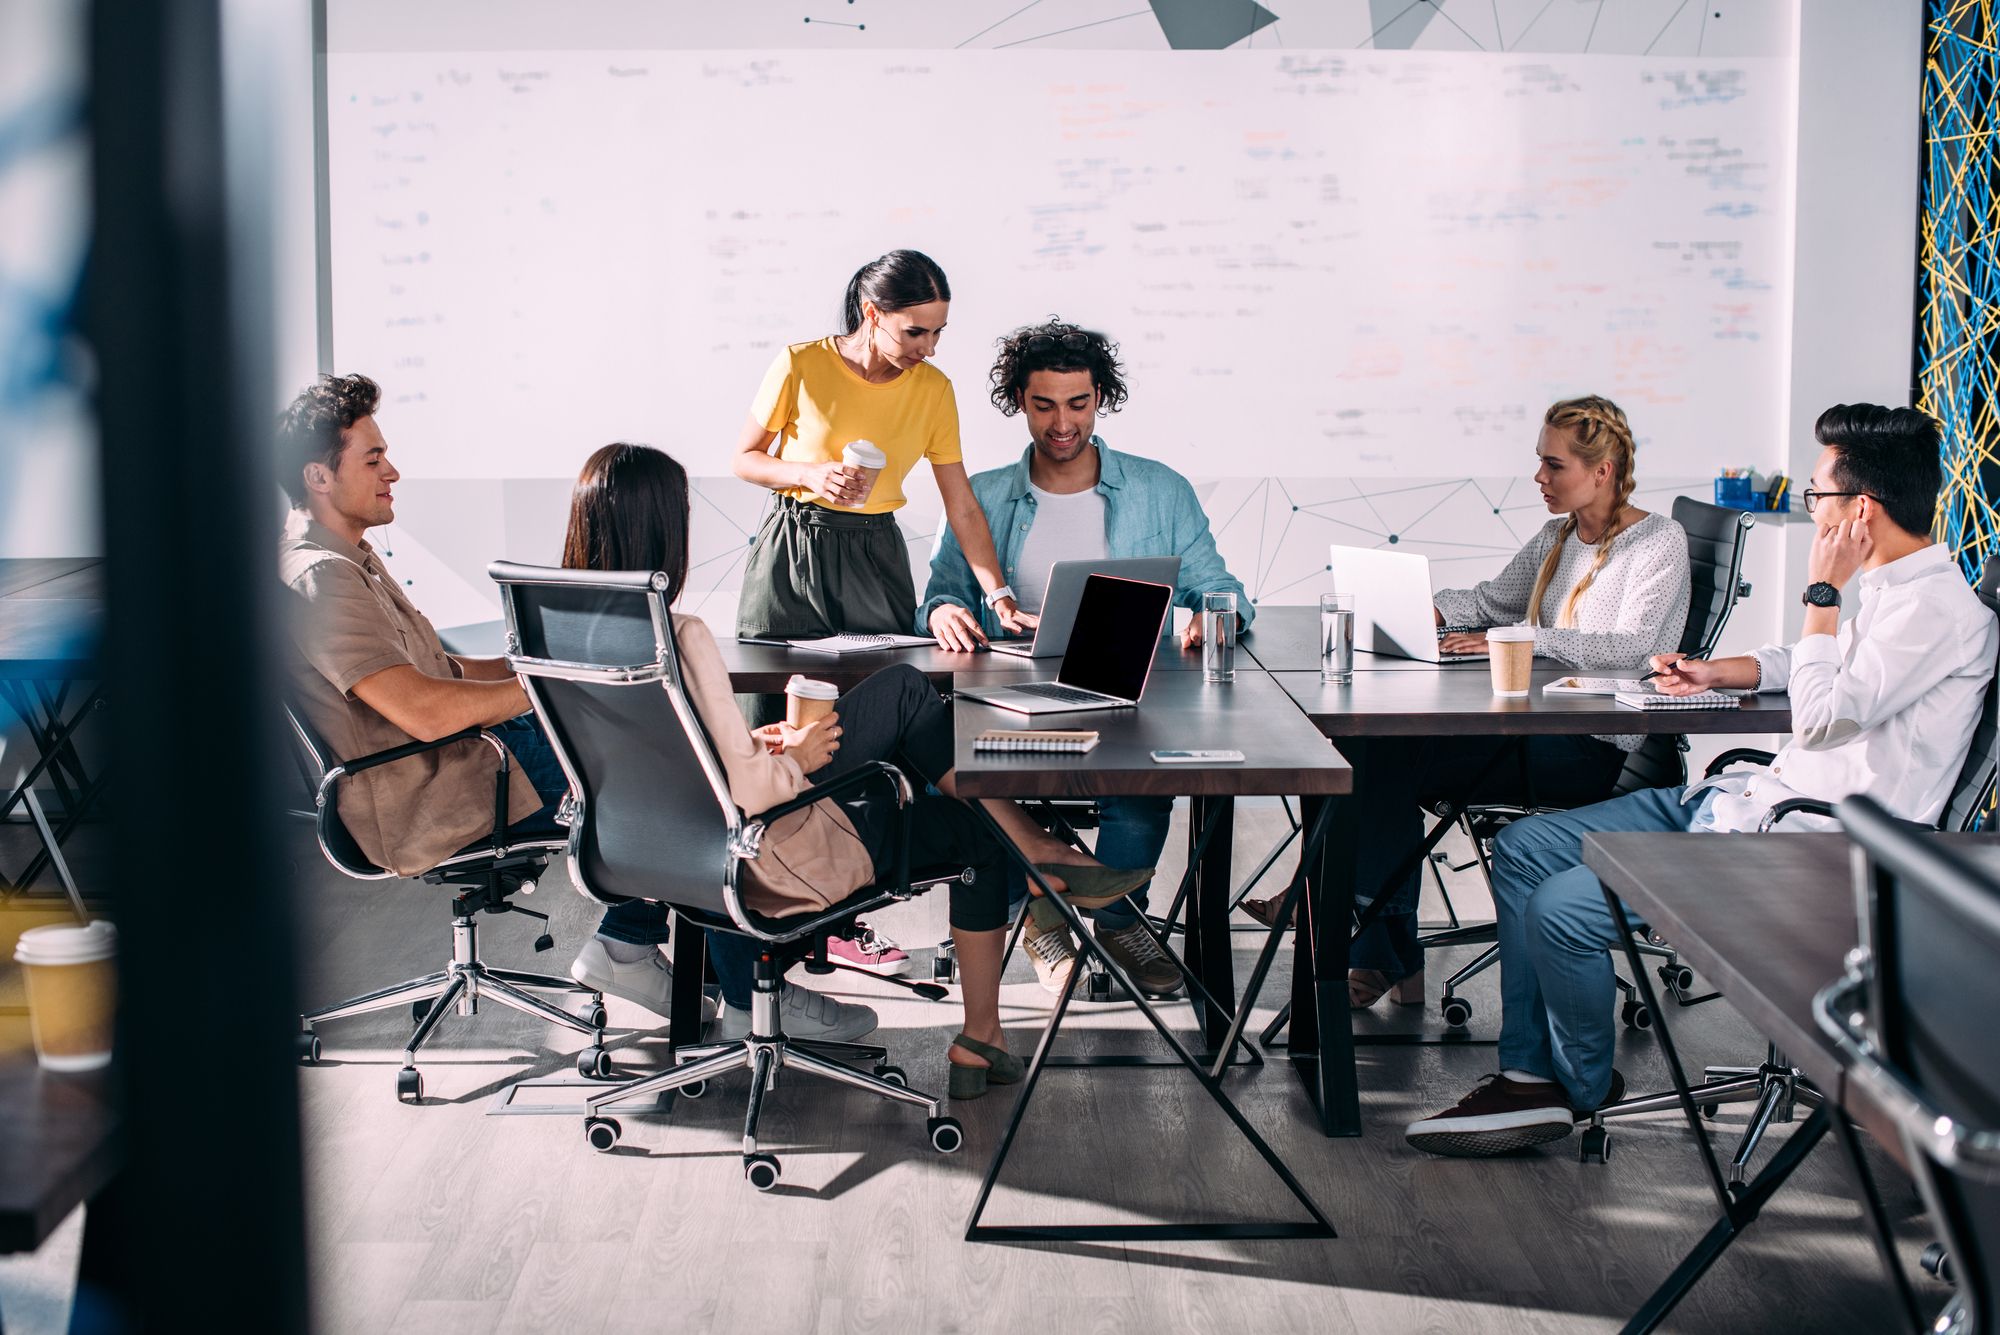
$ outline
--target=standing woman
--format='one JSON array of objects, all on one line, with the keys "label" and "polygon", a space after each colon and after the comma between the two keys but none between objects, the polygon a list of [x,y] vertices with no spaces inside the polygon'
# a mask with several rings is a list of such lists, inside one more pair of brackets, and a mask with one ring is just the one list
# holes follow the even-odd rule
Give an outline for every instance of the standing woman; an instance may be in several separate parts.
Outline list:
[{"label": "standing woman", "polygon": [[[738,636],[799,637],[841,633],[911,633],[916,619],[916,602],[906,545],[892,514],[905,503],[901,482],[922,458],[930,462],[951,528],[999,621],[1013,631],[1031,629],[1037,619],[1019,610],[1003,577],[986,520],[971,491],[962,459],[954,390],[946,376],[928,364],[947,319],[951,290],[936,262],[916,251],[897,249],[860,268],[846,288],[842,334],[786,347],[773,362],[751,408],[733,464],[737,476],[779,493],[757,534],[746,568],[737,624]],[[887,458],[871,489],[864,469],[843,463],[843,449],[858,440],[873,443]]]}]

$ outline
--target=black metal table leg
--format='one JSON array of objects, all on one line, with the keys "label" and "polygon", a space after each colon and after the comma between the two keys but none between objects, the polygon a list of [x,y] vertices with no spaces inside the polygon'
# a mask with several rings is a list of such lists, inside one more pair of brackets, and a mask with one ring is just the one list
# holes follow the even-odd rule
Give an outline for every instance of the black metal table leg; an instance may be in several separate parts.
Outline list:
[{"label": "black metal table leg", "polygon": [[1327,1137],[1361,1135],[1351,1016],[1347,1003],[1349,927],[1353,917],[1353,865],[1359,836],[1354,804],[1323,798],[1307,798],[1301,814],[1308,824],[1326,822],[1320,855],[1305,868],[1307,877],[1294,935],[1294,965],[1288,1057],[1305,1082],[1319,1114],[1320,1128]]},{"label": "black metal table leg", "polygon": [[[1309,1216],[1307,1220],[1206,1221],[1140,1224],[1076,1225],[990,1225],[980,1222],[1042,1075],[1072,997],[1079,970],[1074,970],[1036,1047],[1010,1117],[967,1219],[966,1241],[1165,1241],[1335,1237],[1334,1226],[1286,1165],[1255,1130],[1223,1089],[1220,1079],[1207,1071],[1160,1016],[1126,971],[1088,933],[1077,910],[1059,895],[1051,898],[1078,941],[1080,952],[1096,958],[1132,999],[1138,1011],[1171,1048],[1180,1066],[1185,1067]],[[1047,883],[979,804],[971,805],[1034,886],[1047,893]],[[1228,881],[1225,875],[1216,885],[1226,905]]]}]

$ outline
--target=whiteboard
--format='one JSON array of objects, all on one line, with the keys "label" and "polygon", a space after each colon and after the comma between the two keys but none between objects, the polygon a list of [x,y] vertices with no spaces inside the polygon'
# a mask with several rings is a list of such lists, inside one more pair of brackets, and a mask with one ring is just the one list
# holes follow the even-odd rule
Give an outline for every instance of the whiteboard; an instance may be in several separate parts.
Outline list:
[{"label": "whiteboard", "polygon": [[569,477],[598,444],[639,439],[671,450],[697,475],[724,475],[752,393],[779,346],[832,332],[842,286],[857,264],[898,245],[925,249],[947,269],[955,297],[937,363],[957,383],[970,467],[1015,458],[1026,433],[984,402],[994,338],[1052,313],[1107,331],[1124,346],[1133,399],[1099,427],[1113,444],[1163,459],[1193,477],[1486,477],[1525,474],[1546,403],[1579,392],[1605,393],[1626,407],[1642,443],[1641,469],[1688,479],[1768,459],[1782,432],[1790,301],[1793,60],[1349,50],[1042,51],[784,51],[336,52],[328,57],[333,358],[384,382],[383,423],[406,475],[444,479]]}]

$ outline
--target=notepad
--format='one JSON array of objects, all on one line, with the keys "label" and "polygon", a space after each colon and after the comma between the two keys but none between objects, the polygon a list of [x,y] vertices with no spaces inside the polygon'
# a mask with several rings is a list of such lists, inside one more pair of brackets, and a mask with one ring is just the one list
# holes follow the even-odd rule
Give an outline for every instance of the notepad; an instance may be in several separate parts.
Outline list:
[{"label": "notepad", "polygon": [[1101,735],[1095,730],[1024,730],[990,729],[975,735],[974,751],[1065,753],[1081,754],[1092,750],[1098,743]]},{"label": "notepad", "polygon": [[1681,696],[1648,691],[1632,692],[1620,691],[1613,697],[1618,704],[1642,710],[1679,710],[1722,709],[1739,707],[1741,695],[1715,691],[1707,691]]},{"label": "notepad", "polygon": [[831,636],[809,639],[798,639],[787,642],[790,648],[819,652],[842,654],[877,651],[936,644],[935,638],[915,635],[843,633]]}]

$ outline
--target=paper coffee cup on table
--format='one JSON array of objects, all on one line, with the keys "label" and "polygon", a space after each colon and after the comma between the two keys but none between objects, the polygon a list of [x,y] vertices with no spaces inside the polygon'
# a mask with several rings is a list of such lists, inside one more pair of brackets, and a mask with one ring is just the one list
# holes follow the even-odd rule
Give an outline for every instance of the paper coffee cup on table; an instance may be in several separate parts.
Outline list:
[{"label": "paper coffee cup on table", "polygon": [[795,675],[788,680],[785,690],[787,723],[796,728],[802,728],[818,721],[833,711],[839,696],[839,689],[831,683]]},{"label": "paper coffee cup on table", "polygon": [[1527,625],[1492,627],[1486,631],[1493,693],[1498,696],[1515,697],[1529,695],[1534,653],[1535,628]]},{"label": "paper coffee cup on table", "polygon": [[861,470],[863,475],[862,490],[858,499],[845,503],[844,508],[859,509],[867,503],[880,472],[887,466],[886,454],[870,441],[858,440],[849,444],[843,449],[842,458],[844,464]]},{"label": "paper coffee cup on table", "polygon": [[99,920],[86,926],[50,925],[28,929],[20,936],[13,959],[22,966],[27,988],[33,1042],[42,1068],[60,1073],[101,1069],[111,1062],[116,998],[116,929],[111,922]]}]

